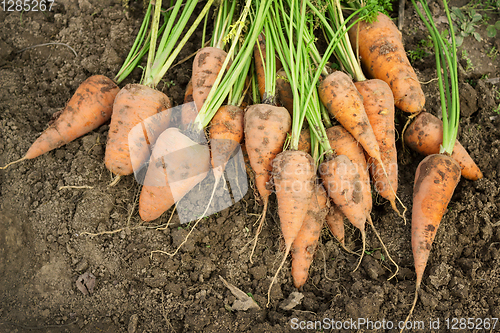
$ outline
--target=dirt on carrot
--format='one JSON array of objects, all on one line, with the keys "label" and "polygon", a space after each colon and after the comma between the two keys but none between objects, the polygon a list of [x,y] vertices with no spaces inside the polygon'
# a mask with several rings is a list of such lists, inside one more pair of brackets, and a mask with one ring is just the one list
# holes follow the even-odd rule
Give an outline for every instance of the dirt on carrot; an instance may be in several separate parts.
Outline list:
[{"label": "dirt on carrot", "polygon": [[310,202],[306,217],[303,222],[301,228],[292,245],[291,252],[292,260],[291,269],[291,273],[295,287],[300,289],[306,282],[309,275],[309,270],[318,245],[319,238],[324,225],[326,216],[329,209],[329,199],[322,185],[316,185]]},{"label": "dirt on carrot", "polygon": [[[443,130],[442,121],[433,115],[427,112],[422,112],[413,120],[404,133],[404,143],[413,150],[421,154],[426,155],[436,154],[438,153],[443,140]],[[457,140],[453,149],[452,157],[459,163],[463,177],[470,180],[478,180],[484,177],[483,176],[482,172],[458,140]]]},{"label": "dirt on carrot", "polygon": [[[105,165],[113,174],[121,176],[130,175],[142,165],[147,162],[150,155],[150,150],[156,139],[170,124],[170,112],[164,112],[172,107],[169,99],[166,95],[159,91],[139,84],[127,84],[116,97],[113,109],[105,154]],[[130,155],[129,138],[129,133],[135,126],[143,123],[143,135],[133,140],[135,154]],[[160,112],[162,116],[154,121],[147,121],[148,118],[158,115]]]},{"label": "dirt on carrot", "polygon": [[328,110],[339,122],[361,145],[369,155],[375,159],[380,161],[381,157],[379,147],[365,111],[362,98],[355,86],[351,78],[346,74],[340,71],[336,71],[328,76],[321,82],[319,89],[319,97]]},{"label": "dirt on carrot", "polygon": [[197,111],[198,113],[200,111],[205,101],[209,94],[226,58],[227,54],[224,50],[214,47],[206,47],[198,51],[193,62],[192,87],[193,85],[193,99],[196,105]]},{"label": "dirt on carrot", "polygon": [[1,168],[4,169],[13,164],[28,159],[32,159],[64,145],[86,134],[102,125],[110,119],[113,110],[112,106],[116,96],[120,90],[112,80],[102,75],[96,75],[90,77],[80,84],[73,96],[62,111],[56,115],[56,119],[52,120],[48,127],[37,139],[31,146],[24,157]]},{"label": "dirt on carrot", "polygon": [[373,130],[380,149],[382,163],[385,167],[385,171],[376,159],[368,157],[367,161],[375,188],[379,194],[390,202],[394,210],[398,211],[396,204],[396,195],[398,187],[398,175],[397,152],[395,143],[394,104],[394,98],[389,87],[384,81],[375,79],[355,83],[356,87],[362,96],[366,114]]},{"label": "dirt on carrot", "polygon": [[359,54],[362,66],[369,77],[384,80],[390,87],[393,93],[396,107],[406,112],[413,113],[422,111],[425,104],[425,97],[416,74],[407,57],[402,41],[402,37],[401,33],[391,19],[384,14],[379,13],[376,19],[373,23],[369,23],[362,21],[351,28],[348,32],[353,47]]}]

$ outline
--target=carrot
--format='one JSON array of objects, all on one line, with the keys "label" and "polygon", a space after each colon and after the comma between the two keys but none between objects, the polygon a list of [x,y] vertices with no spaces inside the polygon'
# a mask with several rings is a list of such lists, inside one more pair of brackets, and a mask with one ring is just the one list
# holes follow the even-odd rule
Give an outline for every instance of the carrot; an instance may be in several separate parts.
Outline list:
[{"label": "carrot", "polygon": [[321,83],[319,89],[319,96],[322,102],[326,107],[331,115],[335,117],[340,123],[362,146],[369,155],[378,161],[382,160],[378,144],[376,138],[365,111],[362,98],[360,94],[349,76],[340,71],[336,71],[325,78]]},{"label": "carrot", "polygon": [[323,186],[318,184],[314,190],[312,198],[310,202],[306,217],[303,222],[301,228],[292,245],[291,252],[292,259],[291,272],[294,284],[296,288],[301,288],[307,280],[309,268],[313,259],[328,210],[329,200]]},{"label": "carrot", "polygon": [[265,71],[264,64],[265,66],[266,47],[266,43],[264,38],[261,33],[258,37],[257,41],[254,46],[254,55],[255,69],[257,80],[257,85],[260,97],[263,102],[264,96],[266,88],[265,75]]},{"label": "carrot", "polygon": [[11,165],[28,159],[32,159],[52,150],[60,147],[84,135],[100,126],[110,119],[112,111],[113,102],[119,90],[116,84],[110,79],[101,75],[96,75],[90,77],[81,83],[64,109],[42,134],[36,139],[27,152],[21,159],[10,163],[0,169],[5,169]]},{"label": "carrot", "polygon": [[[171,107],[170,101],[166,95],[154,89],[168,70],[180,51],[203,18],[208,12],[213,0],[208,0],[205,5],[181,40],[178,40],[196,6],[196,2],[189,0],[184,3],[176,2],[167,21],[167,25],[160,35],[159,30],[159,24],[162,11],[161,2],[156,2],[150,28],[150,35],[147,65],[146,65],[140,85],[127,85],[116,98],[113,108],[113,116],[111,122],[106,149],[105,160],[106,167],[113,173],[118,175],[110,185],[114,184],[124,175],[132,173],[136,167],[146,162],[150,152],[150,145],[154,143],[157,137],[170,123],[170,112],[162,112]],[[143,134],[137,138],[131,137],[131,147],[129,143],[129,131],[134,130],[136,125],[143,128]],[[150,117],[155,116],[161,112],[161,116],[154,117],[155,121],[151,121]],[[135,150],[135,154],[130,154],[130,149]],[[158,44],[157,39],[162,35]],[[137,130],[136,135],[142,131]]]},{"label": "carrot", "polygon": [[459,165],[456,160],[449,156],[444,154],[434,154],[426,157],[422,160],[416,170],[413,194],[412,223],[412,248],[415,266],[416,276],[416,287],[414,301],[411,309],[406,321],[409,319],[415,307],[424,272],[429,256],[433,241],[437,232],[441,220],[447,208],[449,202],[460,179],[461,170]]},{"label": "carrot", "polygon": [[287,77],[284,69],[282,69],[277,72],[276,87],[277,95],[279,103],[289,111],[290,115],[293,115],[293,94],[290,82]]},{"label": "carrot", "polygon": [[199,144],[180,132],[178,128],[168,128],[158,137],[152,153],[139,200],[139,213],[143,221],[150,221],[157,218],[171,207],[176,202],[186,195],[193,187],[205,178],[210,169],[210,155],[208,146]]},{"label": "carrot", "polygon": [[[458,69],[458,58],[454,30],[446,0],[444,0],[443,4],[448,20],[451,43],[446,41],[435,25],[431,23],[433,19],[432,14],[426,2],[421,0],[421,7],[417,6],[416,2],[412,0],[415,9],[429,31],[435,48],[438,83],[443,120],[439,153],[429,155],[422,160],[416,170],[413,194],[412,221],[412,246],[416,275],[416,285],[414,301],[405,322],[409,319],[415,307],[423,276],[430,252],[437,230],[461,176],[462,168],[452,155],[456,147],[460,113],[460,103]],[[439,123],[434,123],[434,129],[439,129]],[[424,127],[420,131],[424,135]]]},{"label": "carrot", "polygon": [[[277,198],[281,229],[285,244],[285,251],[283,259],[270,284],[268,291],[268,305],[270,302],[270,295],[271,289],[284,263],[301,228],[308,211],[309,206],[313,193],[315,174],[315,168],[313,159],[310,155],[301,151],[294,151],[286,150],[276,156],[272,163],[273,180]],[[283,108],[284,112],[289,113]]]},{"label": "carrot", "polygon": [[180,128],[186,130],[189,124],[194,122],[194,120],[197,116],[198,112],[194,106],[195,106],[193,98],[193,87],[192,80],[190,80],[186,88],[184,100],[184,105],[182,106],[181,113]]},{"label": "carrot", "polygon": [[386,82],[390,87],[393,93],[396,107],[406,112],[413,113],[422,111],[425,104],[425,97],[415,72],[408,59],[402,41],[402,35],[390,18],[380,12],[373,23],[368,23],[364,21],[360,21],[349,30],[349,36],[354,49],[358,50],[361,63],[369,77],[380,79]]},{"label": "carrot", "polygon": [[339,155],[334,158],[322,163],[320,167],[320,174],[324,185],[330,198],[334,203],[354,226],[360,230],[362,237],[363,249],[357,266],[355,270],[359,267],[365,251],[366,245],[366,236],[365,225],[369,211],[366,202],[361,179],[356,166],[346,155]]},{"label": "carrot", "polygon": [[234,105],[226,105],[221,107],[212,119],[209,131],[210,144],[211,150],[211,162],[216,180],[220,179],[227,163],[235,149],[237,148],[243,139],[244,129],[244,113],[242,108]]},{"label": "carrot", "polygon": [[300,135],[298,145],[298,150],[304,151],[305,152],[309,154],[311,153],[311,136],[310,129],[308,128],[304,128],[300,133]]},{"label": "carrot", "polygon": [[[169,126],[170,120],[170,112],[163,112],[171,107],[169,98],[161,92],[143,85],[137,84],[127,84],[117,95],[115,99],[105,153],[105,165],[112,173],[119,176],[123,176],[131,174],[141,165],[146,162],[149,157],[150,149],[150,145],[154,144],[158,135]],[[131,142],[129,142],[129,133],[136,125],[146,121],[147,122],[142,124],[142,133],[136,137],[131,136]],[[129,143],[133,143],[135,153],[131,155]],[[161,113],[161,116],[152,118],[159,121],[146,120]],[[146,123],[152,126],[153,130],[146,128]]]},{"label": "carrot", "polygon": [[330,208],[326,216],[326,223],[329,229],[332,234],[339,242],[345,248],[345,240],[344,219],[344,215],[340,209],[334,204],[331,204]]},{"label": "carrot", "polygon": [[[443,126],[442,121],[430,113],[423,112],[418,115],[408,127],[404,134],[404,142],[413,150],[421,154],[426,155],[437,154],[443,141]],[[458,140],[456,140],[451,157],[457,161],[461,169],[461,175],[465,178],[471,180],[477,180],[482,178],[483,176],[482,172]]]},{"label": "carrot", "polygon": [[194,101],[193,96],[193,84],[191,79],[190,79],[186,87],[185,95],[184,99],[184,103],[189,103]]},{"label": "carrot", "polygon": [[[326,130],[327,136],[331,146],[334,151],[341,156],[346,156],[350,162],[354,165],[356,172],[353,176],[358,177],[354,183],[349,183],[349,179],[346,185],[353,187],[354,194],[358,189],[361,193],[360,197],[365,211],[365,217],[375,233],[387,255],[388,259],[396,266],[396,272],[391,277],[395,276],[399,268],[392,258],[374,225],[371,219],[370,213],[372,209],[372,197],[368,169],[365,157],[363,150],[349,133],[341,126],[334,126]],[[344,214],[351,222],[357,228],[363,227],[363,242],[365,241],[364,230],[364,225],[355,217],[349,219],[350,212],[347,212],[334,200]],[[349,168],[348,166],[337,166],[342,169]],[[363,244],[363,252],[365,245]],[[354,219],[355,223],[352,222]],[[362,255],[360,261],[362,260]]]},{"label": "carrot", "polygon": [[264,210],[256,234],[254,245],[250,259],[252,261],[252,255],[266,215],[270,192],[268,185],[273,167],[272,162],[276,155],[281,152],[287,136],[287,132],[291,130],[291,118],[288,112],[285,108],[264,104],[251,105],[246,111],[244,118],[244,127],[245,143],[251,166],[255,174],[255,184],[264,204]]},{"label": "carrot", "polygon": [[373,181],[375,187],[379,194],[390,202],[394,210],[399,213],[395,203],[398,184],[398,176],[397,153],[395,143],[394,114],[394,99],[391,91],[389,87],[384,81],[375,79],[355,83],[356,87],[362,96],[366,113],[374,133],[380,149],[382,162],[387,172],[387,176],[381,164],[375,159],[368,157],[368,163]]},{"label": "carrot", "polygon": [[[327,108],[363,147],[370,158],[369,165],[375,164],[374,171],[381,171],[381,175],[377,175],[377,179],[388,179],[388,173],[393,173],[391,180],[396,177],[396,188],[388,181],[384,184],[378,182],[378,188],[390,193],[392,207],[397,211],[395,203],[397,186],[397,166],[394,174],[394,163],[390,170],[386,170],[386,163],[396,162],[396,159],[387,161],[387,156],[382,156],[382,144],[384,148],[384,154],[388,154],[386,145],[392,146],[395,154],[394,139],[394,129],[392,133],[392,139],[386,142],[390,135],[390,129],[394,127],[394,100],[390,89],[385,82],[378,80],[371,80],[367,81],[360,64],[353,51],[350,40],[347,34],[337,36],[340,31],[346,32],[345,24],[339,0],[328,3],[327,10],[331,17],[332,27],[323,15],[316,9],[316,15],[324,22],[326,35],[330,39],[330,43],[338,41],[335,56],[342,66],[357,82],[353,84],[347,75],[335,72],[327,77],[320,87],[320,97]],[[382,129],[379,122],[375,121],[377,113],[386,114],[388,110],[392,110],[392,123],[389,115],[386,123],[388,127]],[[361,175],[369,188],[369,172],[359,171]],[[357,2],[362,8],[364,3]],[[371,201],[368,206],[371,212]],[[380,133],[388,131],[388,134]],[[339,154],[346,154],[344,151]],[[349,155],[350,160],[354,159]]]},{"label": "carrot", "polygon": [[337,155],[346,155],[355,166],[360,178],[360,182],[364,203],[369,213],[372,209],[372,199],[369,174],[366,159],[362,148],[349,132],[345,130],[342,126],[334,126],[326,129],[327,136],[331,146]]},{"label": "carrot", "polygon": [[[262,33],[258,37],[258,39],[254,46],[254,55],[255,69],[257,80],[258,89],[261,100],[264,101],[270,97],[266,93],[266,84],[268,84],[266,81],[266,70],[265,68],[268,64],[266,60],[267,54],[266,43],[266,39]],[[280,59],[275,55],[274,59],[274,63],[275,69],[280,69],[282,66]]]},{"label": "carrot", "polygon": [[205,47],[198,52],[193,62],[192,80],[193,82],[193,99],[196,105],[197,111],[198,113],[200,111],[211,90],[214,83],[222,67],[227,54],[224,50],[216,47]]}]

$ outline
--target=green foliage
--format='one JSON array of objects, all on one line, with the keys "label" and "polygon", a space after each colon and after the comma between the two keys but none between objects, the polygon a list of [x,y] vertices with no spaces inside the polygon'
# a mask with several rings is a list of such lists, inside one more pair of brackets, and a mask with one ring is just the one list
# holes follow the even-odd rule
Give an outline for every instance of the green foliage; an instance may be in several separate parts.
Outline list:
[{"label": "green foliage", "polygon": [[465,71],[468,71],[474,69],[474,66],[471,60],[468,55],[467,51],[464,49],[462,49],[461,58],[466,61],[466,64]]},{"label": "green foliage", "polygon": [[494,46],[488,51],[487,56],[494,61],[496,60],[499,53],[498,49]]},{"label": "green foliage", "polygon": [[456,7],[452,7],[451,16],[454,21],[459,25],[455,29],[460,32],[456,37],[456,41],[457,47],[462,45],[464,38],[470,36],[474,36],[475,40],[482,41],[481,35],[474,29],[478,27],[478,23],[483,19],[483,16],[475,11],[474,9],[465,11],[465,15],[463,10]]},{"label": "green foliage", "polygon": [[431,55],[430,51],[433,46],[432,41],[430,36],[428,34],[427,38],[423,39],[419,41],[417,46],[416,49],[407,51],[407,54],[410,59],[411,62],[413,63],[418,60],[423,59],[423,58]]},{"label": "green foliage", "polygon": [[490,17],[486,14],[491,11],[500,11],[500,0],[488,0],[484,2],[479,0],[475,0],[460,8],[452,7],[451,15],[453,20],[458,26],[456,26],[456,30],[460,32],[457,37],[457,46],[459,46],[463,43],[463,39],[468,36],[473,36],[479,41],[483,40],[481,36],[475,29],[480,25],[487,25],[486,31],[487,37],[491,38],[496,37],[498,29],[500,31],[500,21],[490,24],[488,24]]},{"label": "green foliage", "polygon": [[498,21],[493,25],[488,25],[487,29],[486,29],[488,37],[492,38],[496,36],[497,35],[497,31],[500,30],[500,21]]},{"label": "green foliage", "polygon": [[393,9],[391,0],[366,0],[362,2],[362,6],[365,7],[360,13],[359,16],[364,20],[368,22],[373,22],[380,11],[390,17],[390,13]]},{"label": "green foliage", "polygon": [[[493,109],[493,113],[494,112],[500,115],[500,103]],[[500,101],[500,90],[497,90],[496,93],[496,97],[497,101]]]}]

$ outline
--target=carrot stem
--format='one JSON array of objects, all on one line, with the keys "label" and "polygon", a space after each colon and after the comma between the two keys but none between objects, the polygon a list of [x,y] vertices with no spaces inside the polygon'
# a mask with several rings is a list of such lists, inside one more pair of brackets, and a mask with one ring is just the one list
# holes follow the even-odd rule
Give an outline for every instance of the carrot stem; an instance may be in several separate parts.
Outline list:
[{"label": "carrot stem", "polygon": [[[201,21],[208,12],[214,0],[208,0],[202,10],[184,36],[178,43],[178,41],[192,14],[198,1],[194,0],[189,0],[183,5],[181,0],[177,0],[162,36],[162,38],[158,47],[158,52],[155,52],[156,46],[156,38],[159,21],[159,17],[161,10],[161,1],[156,2],[155,11],[152,24],[152,32],[151,45],[149,50],[147,67],[142,83],[147,86],[156,87],[175,60],[177,56],[198,26]],[[180,10],[180,7],[184,7],[178,19],[176,21],[177,14]]]},{"label": "carrot stem", "polygon": [[[452,41],[451,45],[442,37],[434,22],[426,0],[419,0],[424,10],[423,14],[414,0],[411,0],[417,12],[429,31],[434,44],[436,56],[436,64],[438,79],[442,112],[443,120],[443,142],[440,149],[440,153],[451,155],[454,147],[458,131],[460,108],[458,82],[458,61],[456,51],[456,43],[453,25],[446,0],[443,1],[444,6],[450,29],[449,33]],[[443,70],[441,62],[445,66]]]},{"label": "carrot stem", "polygon": [[[251,26],[240,50],[236,55],[230,67],[224,76],[224,70],[228,65],[225,63],[215,83],[220,86],[210,91],[206,101],[196,117],[194,125],[199,128],[203,128],[207,126],[228,95],[230,89],[237,79],[239,75],[246,65],[246,62],[241,60],[250,58],[253,51],[253,46],[257,39],[258,35],[262,30],[264,22],[264,17],[273,1],[266,0],[259,3],[258,10],[255,16],[255,21]],[[226,59],[228,61],[232,57],[236,43],[240,36],[247,16],[250,10],[251,0],[247,0],[243,11],[234,27],[235,31],[230,32],[234,38],[233,44]]]},{"label": "carrot stem", "polygon": [[[146,37],[147,28],[150,22],[152,3],[150,2],[147,9],[144,19],[141,25],[140,29],[131,49],[124,63],[115,77],[115,82],[118,84],[122,82],[130,73],[134,69],[145,54],[149,48],[151,32],[150,31]],[[146,43],[140,48],[139,48],[143,43],[146,39]]]}]

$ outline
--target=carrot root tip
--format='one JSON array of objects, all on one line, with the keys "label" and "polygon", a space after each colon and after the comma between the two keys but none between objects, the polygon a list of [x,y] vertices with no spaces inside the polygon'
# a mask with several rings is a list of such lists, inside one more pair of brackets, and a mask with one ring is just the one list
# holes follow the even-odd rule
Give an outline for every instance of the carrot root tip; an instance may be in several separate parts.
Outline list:
[{"label": "carrot root tip", "polygon": [[356,272],[360,265],[364,256],[365,251],[366,247],[366,232],[363,230],[361,231],[362,235],[362,252],[359,259],[356,267],[353,271],[353,273]]},{"label": "carrot root tip", "polygon": [[407,208],[402,202],[398,196],[395,197],[403,208],[403,212],[401,213],[397,208],[396,203],[393,199],[391,202],[391,205],[394,211],[404,220],[404,223],[406,226],[407,222],[406,216]]},{"label": "carrot root tip", "polygon": [[116,185],[120,181],[121,177],[121,175],[117,175],[111,182],[111,183],[108,184],[108,187],[112,187]]},{"label": "carrot root tip", "polygon": [[268,300],[266,306],[267,307],[269,307],[270,303],[270,297],[271,291],[275,281],[276,281],[277,277],[283,266],[289,253],[291,248],[291,244],[289,245],[288,245],[284,254],[284,256],[281,263],[276,272],[270,284],[268,291]]},{"label": "carrot root tip", "polygon": [[27,159],[27,157],[25,156],[15,161],[11,162],[6,165],[2,167],[0,167],[0,171],[1,170],[7,169],[10,166],[14,164],[16,164],[23,161]]},{"label": "carrot root tip", "polygon": [[386,247],[374,225],[372,221],[370,215],[368,218],[369,223],[371,226],[374,232],[386,254],[389,260],[395,265],[396,269],[396,270],[388,279],[388,281],[395,277],[399,271],[399,267],[392,258],[389,253]]},{"label": "carrot root tip", "polygon": [[264,206],[262,215],[261,220],[259,223],[258,230],[257,228],[256,234],[254,239],[254,243],[251,251],[249,259],[252,264],[253,264],[253,255],[255,251],[258,240],[259,235],[262,229],[262,227],[266,217],[268,202],[269,202],[268,198],[265,198]]},{"label": "carrot root tip", "polygon": [[412,305],[412,306],[406,319],[405,320],[403,327],[400,332],[401,333],[403,332],[406,325],[406,324],[410,318],[413,312],[416,305],[416,303],[418,299],[418,292],[420,288],[420,284],[418,282],[416,287],[414,299]]},{"label": "carrot root tip", "polygon": [[220,181],[216,180],[210,199],[205,210],[201,216],[198,219],[189,232],[181,243],[173,253],[168,253],[162,252],[172,257],[176,255],[180,249],[187,241],[192,232],[194,231],[197,225],[205,216],[210,206],[212,201],[219,182]]}]

